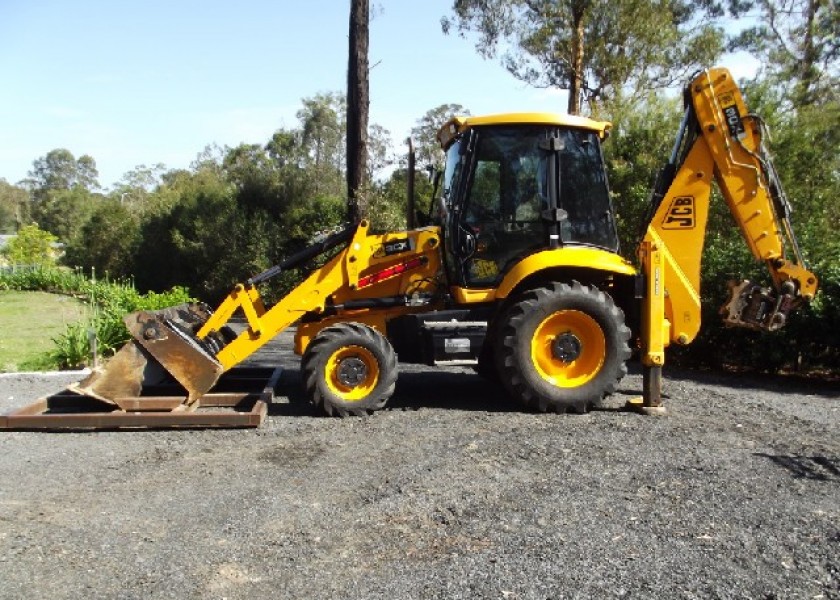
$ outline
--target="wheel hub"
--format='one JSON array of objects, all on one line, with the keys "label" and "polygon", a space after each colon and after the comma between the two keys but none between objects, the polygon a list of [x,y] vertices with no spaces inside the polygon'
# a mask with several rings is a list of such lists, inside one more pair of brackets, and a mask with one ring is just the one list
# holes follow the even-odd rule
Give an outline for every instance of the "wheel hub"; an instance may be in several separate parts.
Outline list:
[{"label": "wheel hub", "polygon": [[582,350],[582,346],[581,342],[577,336],[570,332],[565,332],[556,336],[552,342],[552,354],[554,358],[565,363],[570,363],[576,360],[580,355]]},{"label": "wheel hub", "polygon": [[355,357],[349,357],[344,359],[339,363],[337,375],[338,381],[343,385],[349,387],[356,387],[366,380],[368,372],[365,362],[359,358]]}]

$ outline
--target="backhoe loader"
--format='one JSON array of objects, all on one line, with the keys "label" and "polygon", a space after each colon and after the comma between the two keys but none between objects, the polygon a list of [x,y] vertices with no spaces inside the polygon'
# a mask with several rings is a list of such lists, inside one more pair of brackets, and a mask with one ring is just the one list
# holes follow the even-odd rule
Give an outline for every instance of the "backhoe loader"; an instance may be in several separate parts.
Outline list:
[{"label": "backhoe loader", "polygon": [[[735,81],[727,70],[715,67],[696,74],[685,88],[685,111],[672,153],[652,192],[646,229],[637,251],[638,267],[621,257],[601,146],[611,124],[577,116],[524,113],[450,119],[437,134],[446,157],[440,189],[421,228],[375,235],[364,220],[329,236],[278,265],[238,285],[214,312],[200,303],[129,315],[125,321],[134,339],[75,389],[111,404],[126,396],[141,400],[144,388],[172,376],[185,388],[184,409],[188,410],[224,373],[248,358],[285,328],[297,324],[293,350],[302,357],[302,377],[308,399],[329,415],[365,414],[384,407],[394,390],[399,361],[432,365],[473,365],[480,374],[499,380],[513,398],[539,411],[583,412],[616,389],[634,345],[639,346],[645,375],[640,409],[655,413],[661,406],[661,372],[668,344],[689,345],[700,329],[700,267],[712,185],[716,182],[752,254],[768,268],[772,285],[766,288],[746,281],[735,287],[723,311],[728,325],[773,331],[783,326],[792,310],[813,299],[819,285],[802,258],[790,222],[790,207],[768,153],[763,121],[748,112]],[[322,253],[329,259],[275,305],[265,306],[259,285],[282,271],[299,267]],[[233,315],[243,316],[248,326],[238,335],[229,325]]]}]

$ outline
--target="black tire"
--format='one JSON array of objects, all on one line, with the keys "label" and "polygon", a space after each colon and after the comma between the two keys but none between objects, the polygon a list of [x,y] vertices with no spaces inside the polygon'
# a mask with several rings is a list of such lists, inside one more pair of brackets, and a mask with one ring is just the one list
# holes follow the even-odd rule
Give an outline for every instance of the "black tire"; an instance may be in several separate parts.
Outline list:
[{"label": "black tire", "polygon": [[306,393],[311,402],[329,415],[344,417],[351,414],[361,416],[383,408],[394,392],[397,374],[397,358],[389,341],[376,330],[366,325],[358,323],[342,323],[324,328],[310,343],[302,359],[302,375]]},{"label": "black tire", "polygon": [[587,287],[575,281],[570,285],[556,282],[526,292],[503,314],[496,349],[497,366],[503,383],[512,396],[526,405],[544,411],[585,413],[587,409],[615,390],[618,382],[627,373],[626,362],[631,353],[628,343],[631,333],[624,320],[624,314],[614,303],[611,297],[599,289]]}]

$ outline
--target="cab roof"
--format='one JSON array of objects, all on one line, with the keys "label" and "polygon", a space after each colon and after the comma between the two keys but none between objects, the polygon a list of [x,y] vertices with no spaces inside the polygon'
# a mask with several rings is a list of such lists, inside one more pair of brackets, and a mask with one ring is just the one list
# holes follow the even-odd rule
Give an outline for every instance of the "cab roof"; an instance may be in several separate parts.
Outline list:
[{"label": "cab roof", "polygon": [[447,148],[459,134],[468,129],[475,127],[498,125],[551,125],[584,129],[594,131],[603,139],[611,127],[611,122],[599,121],[580,116],[563,114],[532,112],[534,113],[505,113],[480,116],[454,117],[445,123],[438,131],[437,138],[443,149]]}]

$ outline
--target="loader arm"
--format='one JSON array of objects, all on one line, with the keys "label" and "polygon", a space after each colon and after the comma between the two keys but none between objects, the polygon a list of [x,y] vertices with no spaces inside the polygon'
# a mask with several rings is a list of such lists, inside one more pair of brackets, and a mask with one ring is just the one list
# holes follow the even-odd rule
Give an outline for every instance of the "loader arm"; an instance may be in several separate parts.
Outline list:
[{"label": "loader arm", "polygon": [[[325,303],[331,294],[345,286],[358,283],[358,263],[352,256],[352,248],[361,248],[367,233],[367,222],[362,222],[354,231],[348,230],[334,236],[335,243],[324,246],[313,246],[298,257],[294,257],[282,265],[274,267],[252,278],[245,284],[238,284],[222,302],[213,314],[196,333],[198,340],[205,340],[223,330],[235,313],[241,310],[248,325],[247,329],[216,353],[216,358],[226,372],[248,358],[282,331],[307,313],[323,311]],[[323,266],[318,269],[269,309],[265,307],[256,285],[323,252],[331,247],[349,241],[350,243]]]},{"label": "loader arm", "polygon": [[[98,369],[73,389],[78,392],[119,406],[122,397],[137,399],[148,388],[164,381],[170,375],[187,390],[186,406],[191,406],[215,385],[220,376],[251,356],[283,330],[305,316],[311,320],[322,319],[339,311],[350,312],[356,320],[364,320],[368,312],[383,312],[383,305],[396,314],[423,303],[416,297],[409,301],[407,294],[430,296],[428,290],[436,288],[435,278],[440,268],[438,228],[430,227],[407,232],[369,235],[367,220],[312,245],[281,263],[235,287],[214,312],[202,304],[181,305],[158,311],[144,311],[127,315],[124,320],[133,339],[111,359],[105,369]],[[284,271],[300,266],[316,256],[339,247],[335,255],[271,307],[266,307],[257,287],[262,282]],[[238,335],[227,325],[235,314],[243,315],[248,326]]]},{"label": "loader arm", "polygon": [[[309,324],[339,315],[352,314],[353,319],[366,322],[373,318],[370,325],[384,330],[383,314],[395,315],[425,304],[430,295],[425,293],[437,288],[436,277],[441,267],[439,250],[440,230],[434,227],[384,234],[369,234],[369,222],[363,220],[344,237],[338,233],[333,239],[346,246],[269,309],[263,305],[256,284],[285,269],[287,263],[298,264],[321,253],[323,249],[313,246],[281,265],[273,268],[236,287],[196,333],[198,340],[217,339],[234,313],[241,310],[247,319],[248,328],[214,354],[225,372],[242,362],[286,328],[306,315]],[[408,293],[425,295],[426,300],[409,299]]]},{"label": "loader arm", "polygon": [[760,118],[748,114],[738,86],[727,69],[716,68],[703,71],[690,82],[685,91],[685,113],[669,163],[662,172],[653,193],[646,231],[637,251],[644,280],[642,307],[642,340],[644,375],[643,404],[649,407],[658,407],[661,401],[661,369],[665,359],[665,347],[672,343],[686,345],[697,337],[701,318],[700,277],[701,257],[706,234],[712,181],[716,182],[753,256],[767,266],[772,282],[772,289],[763,289],[747,281],[733,288],[731,298],[722,311],[728,325],[773,331],[783,326],[790,312],[815,296],[818,278],[805,265],[790,223],[790,207],[764,143],[765,128]]}]

